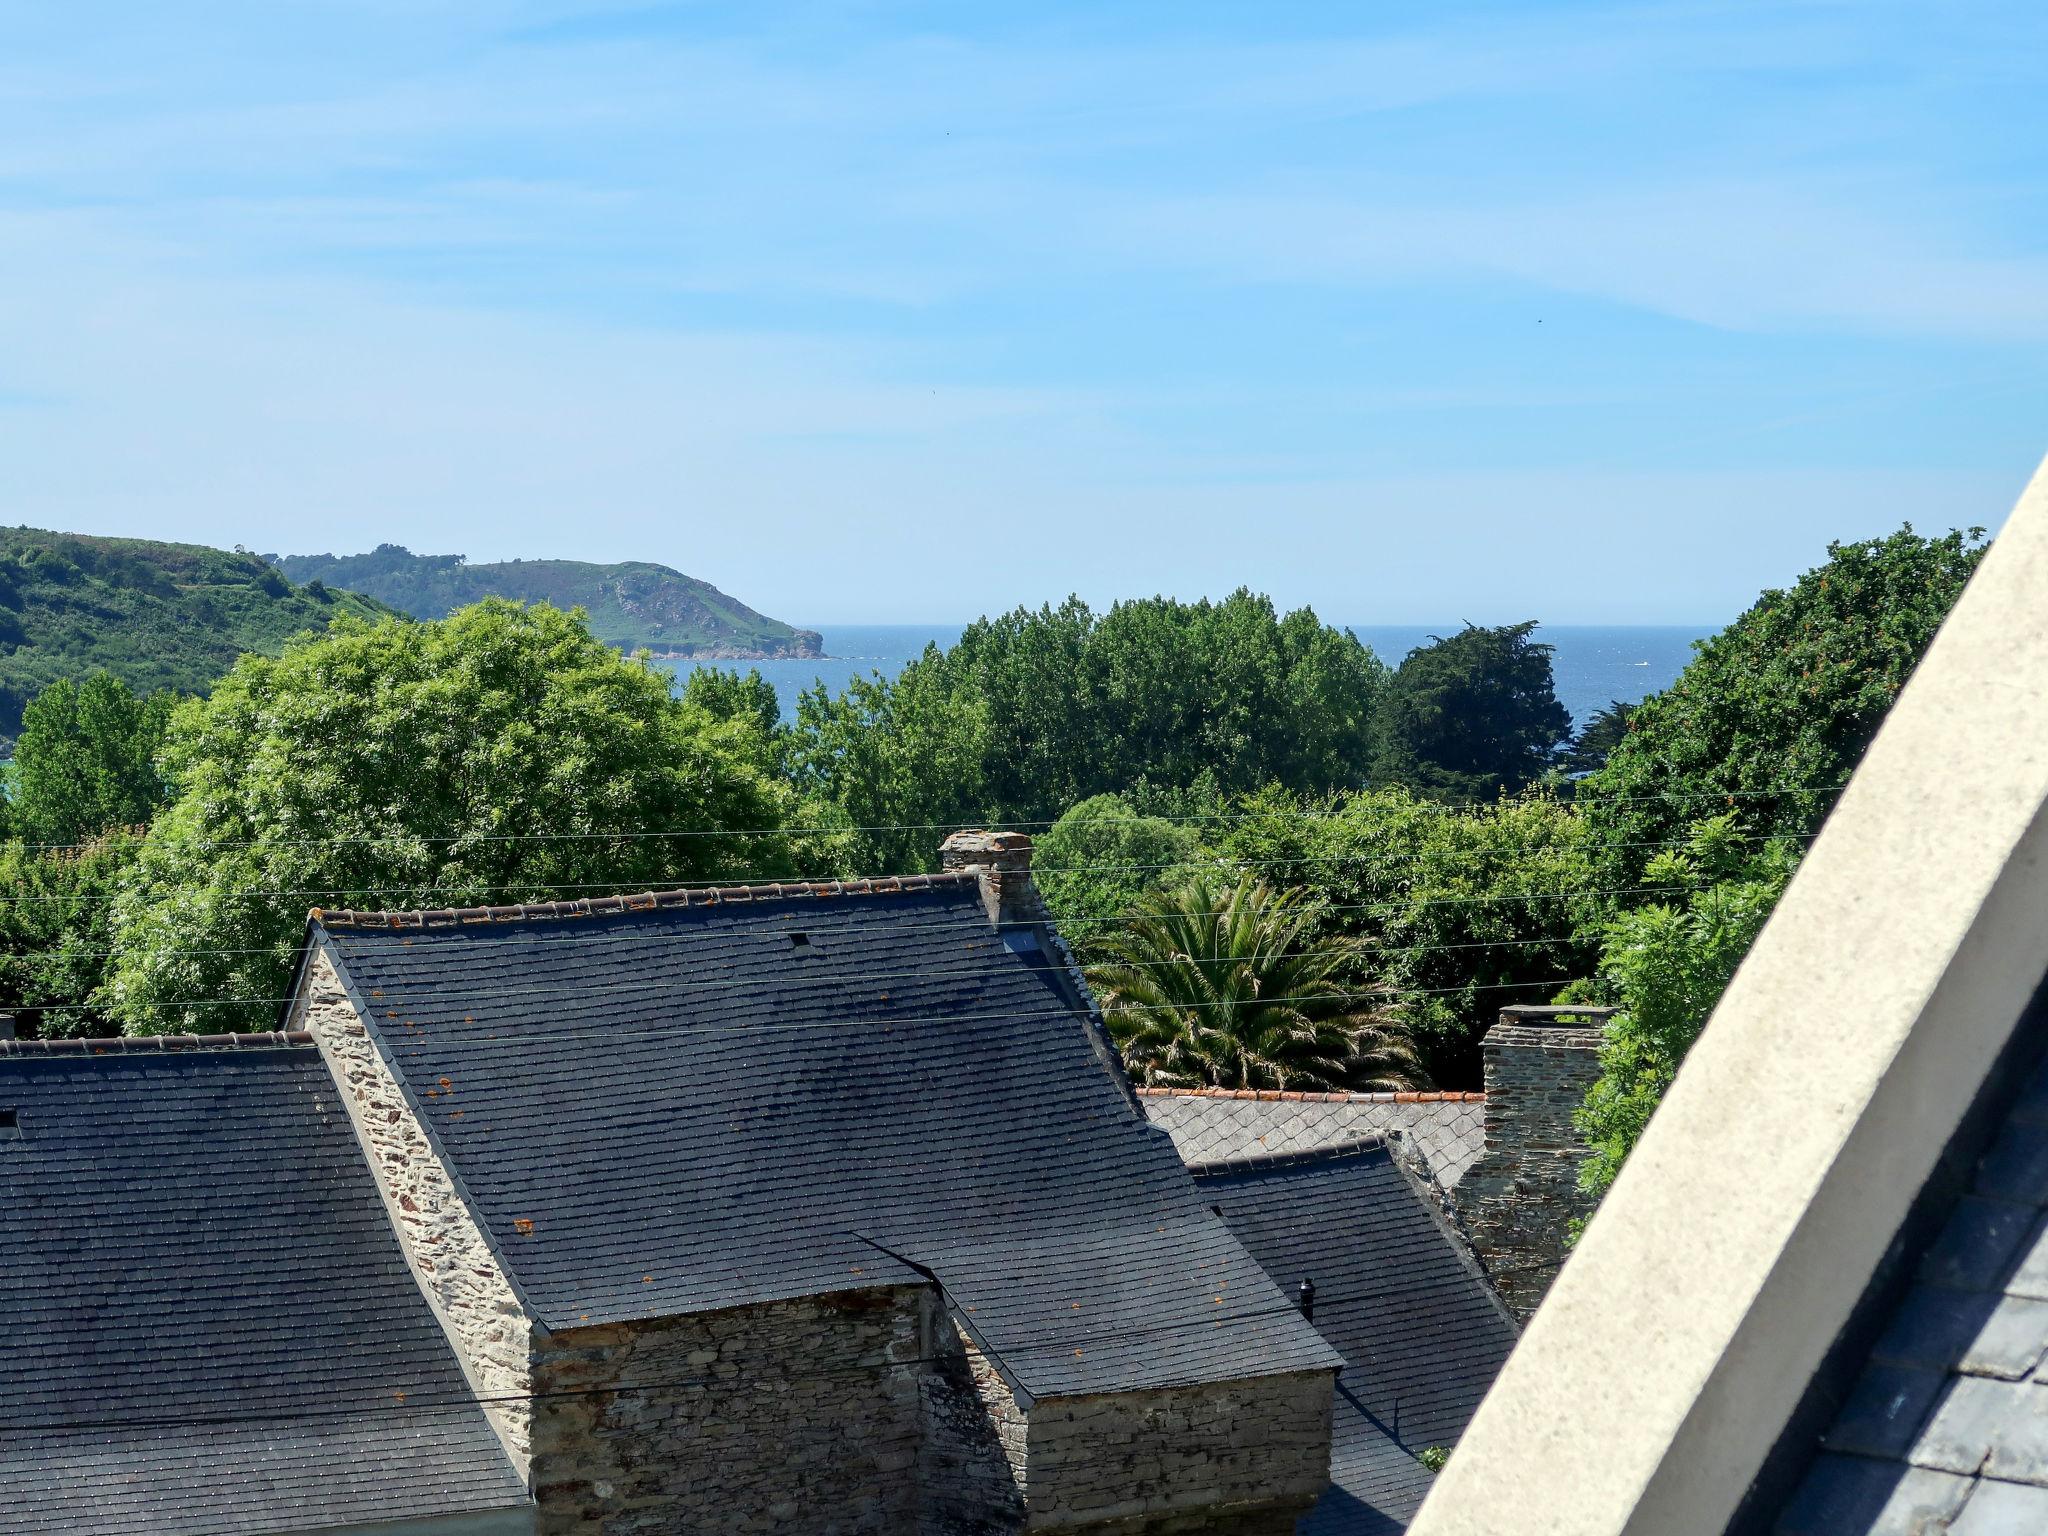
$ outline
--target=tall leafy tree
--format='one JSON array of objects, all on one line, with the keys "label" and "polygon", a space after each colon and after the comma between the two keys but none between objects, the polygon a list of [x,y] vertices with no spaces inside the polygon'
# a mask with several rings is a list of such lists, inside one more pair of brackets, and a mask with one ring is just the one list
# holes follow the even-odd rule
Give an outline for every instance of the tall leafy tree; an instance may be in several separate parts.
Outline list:
[{"label": "tall leafy tree", "polygon": [[1671,687],[1640,704],[1602,769],[1579,783],[1578,802],[1624,877],[1632,877],[1698,820],[1728,810],[1743,835],[1803,837],[1816,829],[1983,555],[1982,529],[1924,538],[1908,526],[1887,537],[1828,546],[1828,560],[1785,589],[1766,591],[1749,610],[1705,643]]},{"label": "tall leafy tree", "polygon": [[76,844],[117,827],[136,827],[148,822],[163,802],[165,783],[155,763],[175,698],[166,692],[141,697],[124,682],[102,671],[77,682],[62,679],[47,686],[24,711],[22,730],[15,747],[12,819],[16,834],[32,846]]},{"label": "tall leafy tree", "polygon": [[1577,777],[1597,771],[1604,766],[1612,752],[1625,736],[1637,705],[1615,700],[1594,713],[1577,732],[1558,760],[1558,766],[1567,776]]},{"label": "tall leafy tree", "polygon": [[1142,814],[1120,795],[1101,795],[1085,800],[1065,813],[1037,841],[1034,860],[1035,881],[1066,938],[1084,959],[1094,958],[1124,913],[1149,889],[1182,881],[1201,856],[1200,838],[1193,828],[1175,820]]},{"label": "tall leafy tree", "polygon": [[1260,881],[1225,884],[1209,872],[1197,872],[1178,884],[1148,893],[1100,947],[1105,957],[1088,972],[1128,1068],[1148,1084],[1290,1089],[1409,1088],[1425,1078],[1406,1033],[1367,996],[1364,948],[1352,939],[1317,937],[1314,907],[1299,892],[1280,892]]},{"label": "tall leafy tree", "polygon": [[1532,640],[1536,621],[1491,628],[1471,626],[1412,651],[1389,681],[1380,711],[1374,779],[1450,798],[1477,799],[1518,790],[1549,773],[1570,731],[1570,717],[1555,697],[1549,646]]},{"label": "tall leafy tree", "polygon": [[666,676],[595,641],[579,616],[491,599],[432,624],[339,622],[327,635],[294,642],[279,659],[245,656],[207,698],[180,706],[163,753],[177,797],[152,827],[114,913],[115,970],[102,995],[106,1008],[134,1032],[268,1027],[309,905],[428,908],[629,890],[705,878],[780,876],[814,855],[781,834],[795,800],[760,758],[759,732],[671,697]]}]

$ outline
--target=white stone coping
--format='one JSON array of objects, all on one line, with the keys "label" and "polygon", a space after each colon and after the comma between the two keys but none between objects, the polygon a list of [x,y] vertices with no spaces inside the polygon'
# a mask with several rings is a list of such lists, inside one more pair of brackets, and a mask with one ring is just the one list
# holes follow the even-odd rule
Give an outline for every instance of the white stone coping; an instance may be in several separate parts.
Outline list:
[{"label": "white stone coping", "polygon": [[1411,1536],[1601,1535],[1722,1531],[1757,1473],[2042,977],[2048,950],[2048,464],[2044,464],[1891,714],[1639,1145],[1419,1513]]}]

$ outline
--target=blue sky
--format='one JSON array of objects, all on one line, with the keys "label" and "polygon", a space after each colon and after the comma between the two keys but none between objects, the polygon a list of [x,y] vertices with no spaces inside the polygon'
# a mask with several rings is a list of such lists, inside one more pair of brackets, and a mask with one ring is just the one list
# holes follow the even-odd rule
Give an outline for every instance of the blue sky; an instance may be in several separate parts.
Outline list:
[{"label": "blue sky", "polygon": [[523,0],[147,4],[0,5],[0,519],[301,553],[403,542],[420,551],[666,561],[800,622],[946,620],[1063,595],[1220,594],[1243,582],[1349,622],[1718,622],[1820,557],[1829,538],[1998,521],[2048,443],[2048,5],[2004,4],[1435,5],[582,5]]}]

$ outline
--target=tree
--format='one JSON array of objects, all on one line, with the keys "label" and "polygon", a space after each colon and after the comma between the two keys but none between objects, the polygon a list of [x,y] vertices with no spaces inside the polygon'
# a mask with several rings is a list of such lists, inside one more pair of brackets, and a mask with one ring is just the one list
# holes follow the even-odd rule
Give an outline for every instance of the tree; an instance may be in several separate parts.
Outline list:
[{"label": "tree", "polygon": [[109,971],[114,899],[141,846],[137,834],[118,827],[73,847],[27,850],[18,843],[0,846],[0,1009],[11,1011],[28,1035],[44,1037],[101,1036],[112,1030],[96,999]]},{"label": "tree", "polygon": [[1035,880],[1063,935],[1085,961],[1100,953],[1108,933],[1148,889],[1181,881],[1201,855],[1199,835],[1189,827],[1173,820],[1140,814],[1120,795],[1099,795],[1075,805],[1037,839],[1034,860]]},{"label": "tree", "polygon": [[1662,849],[1683,838],[1690,823],[1723,810],[1733,813],[1737,832],[1753,840],[1779,835],[1803,839],[1816,829],[1984,553],[1981,529],[1926,539],[1906,527],[1884,538],[1828,546],[1829,559],[1784,590],[1772,590],[1719,634],[1706,641],[1671,687],[1640,704],[1602,770],[1579,782],[1577,799],[1600,841],[1611,849],[1617,878],[1631,880]]},{"label": "tree", "polygon": [[1481,1087],[1480,1039],[1506,1003],[1547,1001],[1556,989],[1591,974],[1598,952],[1598,926],[1612,911],[1583,822],[1568,806],[1541,789],[1477,806],[1444,805],[1394,787],[1317,801],[1270,791],[1243,798],[1218,840],[1218,853],[1244,876],[1303,892],[1317,903],[1316,934],[1370,944],[1379,976],[1393,991],[1387,1007],[1414,1039],[1433,1080],[1449,1088]]},{"label": "tree", "polygon": [[[1325,626],[1308,609],[1280,616],[1269,599],[1241,590],[1221,602],[1184,603],[1164,598],[1119,603],[1100,616],[1079,600],[979,620],[949,649],[931,648],[893,680],[859,679],[835,700],[818,689],[801,700],[790,753],[806,788],[838,805],[851,824],[1039,821],[1098,794],[1130,791],[1238,793],[1272,782],[1315,791],[1362,782],[1384,667],[1352,634]],[[922,835],[914,847],[876,844],[879,853],[927,867],[935,845]]]},{"label": "tree", "polygon": [[1347,939],[1316,939],[1314,907],[1297,892],[1279,892],[1258,880],[1225,885],[1208,872],[1196,872],[1181,883],[1148,893],[1101,946],[1106,958],[1087,972],[1127,1067],[1148,1084],[1320,1090],[1347,1087],[1410,1088],[1424,1078],[1406,1034],[1370,1002],[1364,974],[1364,947]]},{"label": "tree", "polygon": [[245,655],[208,697],[179,707],[163,753],[177,797],[151,828],[114,912],[115,967],[102,1001],[132,1032],[268,1027],[286,983],[307,907],[321,905],[414,909],[578,896],[704,879],[782,876],[817,852],[780,832],[795,801],[761,761],[758,732],[670,697],[667,675],[621,656],[593,638],[580,616],[491,599],[431,624],[342,620],[325,636],[300,638],[277,660]]},{"label": "tree", "polygon": [[1479,799],[1516,791],[1547,774],[1570,731],[1570,717],[1554,695],[1549,646],[1531,641],[1536,621],[1494,628],[1471,626],[1412,651],[1390,679],[1380,713],[1373,778],[1446,798]]},{"label": "tree", "polygon": [[1576,778],[1597,771],[1604,766],[1613,750],[1625,736],[1637,705],[1613,699],[1609,705],[1595,712],[1579,730],[1559,759],[1557,767],[1569,777]]},{"label": "tree", "polygon": [[1769,916],[1798,862],[1798,845],[1777,839],[1759,848],[1746,841],[1732,812],[1694,825],[1683,849],[1662,851],[1649,864],[1647,879],[1676,890],[1674,897],[1625,912],[1606,925],[1603,936],[1600,983],[1588,992],[1622,1009],[1609,1021],[1601,1057],[1602,1072],[1576,1119],[1593,1154],[1581,1169],[1581,1187],[1598,1196],[1609,1188],[1744,956]]},{"label": "tree", "polygon": [[24,711],[22,731],[15,748],[13,828],[24,841],[33,845],[76,844],[115,827],[134,827],[146,823],[164,801],[164,783],[154,763],[176,697],[163,693],[140,697],[125,683],[103,671],[78,682],[63,680],[48,685]]},{"label": "tree", "polygon": [[712,718],[720,721],[741,720],[751,723],[765,737],[772,736],[780,722],[780,706],[774,687],[753,667],[744,673],[713,666],[698,666],[687,676],[683,692],[685,702],[701,708]]}]

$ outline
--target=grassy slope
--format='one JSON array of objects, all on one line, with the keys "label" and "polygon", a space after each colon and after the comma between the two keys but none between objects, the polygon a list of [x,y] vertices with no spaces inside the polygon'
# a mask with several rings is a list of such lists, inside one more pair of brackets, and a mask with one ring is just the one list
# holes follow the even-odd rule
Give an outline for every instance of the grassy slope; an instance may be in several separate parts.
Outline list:
[{"label": "grassy slope", "polygon": [[140,688],[202,692],[246,650],[275,654],[292,634],[324,628],[335,615],[392,616],[394,609],[356,593],[295,587],[255,555],[192,545],[75,535],[25,528],[0,529],[0,739],[18,731],[22,707],[45,685],[60,678],[80,678],[102,668]]},{"label": "grassy slope", "polygon": [[279,568],[296,581],[316,579],[372,595],[423,618],[436,617],[489,595],[586,609],[594,634],[626,650],[644,647],[660,652],[705,655],[803,656],[820,654],[818,636],[757,613],[706,582],[657,564],[638,562],[604,565],[562,559],[468,564],[459,556],[416,556],[400,546],[385,545],[370,553],[350,556],[316,555],[278,557]]}]

